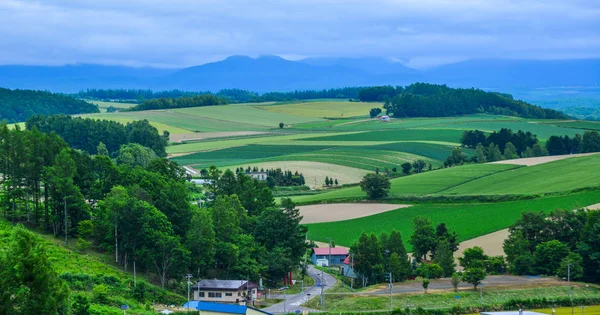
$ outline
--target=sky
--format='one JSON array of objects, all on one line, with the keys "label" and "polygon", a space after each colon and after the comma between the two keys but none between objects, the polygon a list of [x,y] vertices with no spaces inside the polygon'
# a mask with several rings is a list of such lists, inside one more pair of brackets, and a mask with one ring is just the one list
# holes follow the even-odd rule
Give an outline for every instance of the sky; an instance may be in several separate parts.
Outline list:
[{"label": "sky", "polygon": [[262,0],[258,1],[190,0],[0,0],[0,64],[54,65],[80,63],[164,67],[185,67],[220,60],[231,55],[276,55],[293,60],[309,57],[384,57],[418,68],[477,58],[543,59],[600,58],[600,0],[364,0]]}]

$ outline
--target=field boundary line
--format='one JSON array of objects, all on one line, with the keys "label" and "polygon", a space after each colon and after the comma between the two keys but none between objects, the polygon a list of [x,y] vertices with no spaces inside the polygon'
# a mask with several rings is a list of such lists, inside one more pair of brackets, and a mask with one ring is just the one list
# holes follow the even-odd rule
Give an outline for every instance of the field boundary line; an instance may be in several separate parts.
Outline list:
[{"label": "field boundary line", "polygon": [[447,187],[439,191],[433,192],[433,194],[437,194],[450,189],[455,188],[464,184],[483,178],[497,174],[521,168],[522,167],[524,167],[520,165],[509,164],[517,167],[515,167],[487,174],[477,177],[473,178],[449,187]]}]

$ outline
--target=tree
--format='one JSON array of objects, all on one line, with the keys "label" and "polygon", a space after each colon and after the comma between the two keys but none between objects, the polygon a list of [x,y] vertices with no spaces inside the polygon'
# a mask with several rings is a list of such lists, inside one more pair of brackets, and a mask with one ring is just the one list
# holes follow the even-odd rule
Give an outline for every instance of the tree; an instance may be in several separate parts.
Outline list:
[{"label": "tree", "polygon": [[130,143],[121,146],[118,152],[116,159],[117,164],[126,164],[132,167],[139,166],[143,167],[147,167],[151,162],[153,160],[159,158],[156,154],[152,149],[148,148],[136,143]]},{"label": "tree", "polygon": [[487,161],[487,155],[486,148],[481,144],[483,143],[479,143],[476,145],[475,152],[476,162],[479,163],[486,163]]},{"label": "tree", "polygon": [[395,275],[394,274],[394,279],[397,279],[399,281],[403,281],[407,279],[411,274],[412,270],[409,258],[403,242],[401,234],[396,230],[392,230],[387,241],[384,246],[390,253],[390,265],[392,255],[395,254],[398,256],[399,265]]},{"label": "tree", "polygon": [[555,275],[560,263],[563,258],[568,256],[569,252],[569,248],[563,243],[556,240],[552,240],[547,242],[541,243],[536,246],[536,249],[534,254],[536,263],[536,269],[539,273],[547,275]]},{"label": "tree", "polygon": [[437,245],[437,241],[432,223],[428,218],[424,217],[413,217],[413,233],[410,238],[409,242],[413,247],[414,257],[418,259],[426,259],[426,255],[431,251],[434,250],[436,245]]},{"label": "tree", "polygon": [[534,145],[532,149],[534,154],[534,156],[538,157],[543,156],[548,156],[549,154],[546,148],[541,145],[541,144],[538,143],[534,144]]},{"label": "tree", "polygon": [[380,114],[382,111],[382,109],[380,108],[371,108],[369,112],[371,118],[373,118]]},{"label": "tree", "polygon": [[464,272],[462,277],[462,281],[472,284],[474,288],[474,290],[476,290],[478,285],[486,278],[486,273],[484,269],[482,268],[477,267],[473,268],[469,268]]},{"label": "tree", "polygon": [[205,209],[195,209],[193,213],[189,228],[186,233],[185,244],[186,248],[190,251],[192,259],[191,264],[192,270],[197,270],[198,276],[213,264],[215,252],[214,250],[215,238],[215,231],[214,233],[212,218],[210,212]]},{"label": "tree", "polygon": [[459,273],[455,272],[452,274],[451,281],[451,282],[455,292],[458,292],[458,286],[461,280],[461,276]]},{"label": "tree", "polygon": [[408,162],[401,164],[402,172],[405,175],[409,175],[412,167],[412,164]]},{"label": "tree", "polygon": [[463,256],[458,259],[460,263],[463,268],[467,269],[475,267],[480,268],[484,268],[484,263],[488,257],[484,253],[483,248],[476,246],[467,249],[463,252]]},{"label": "tree", "polygon": [[326,176],[325,179],[325,186],[330,186],[330,181],[328,176]]},{"label": "tree", "polygon": [[285,124],[282,122],[279,123],[279,128],[282,129],[284,128]]},{"label": "tree", "polygon": [[377,174],[369,173],[364,176],[360,183],[360,186],[363,191],[366,192],[368,199],[378,199],[387,196],[391,185],[389,180],[386,176]]},{"label": "tree", "polygon": [[421,173],[425,168],[427,164],[426,163],[424,160],[419,159],[415,161],[414,161],[412,165],[413,169],[418,173]]},{"label": "tree", "polygon": [[579,252],[583,258],[584,278],[585,281],[600,282],[600,211],[592,211],[587,214],[586,224],[581,232],[581,236],[580,241],[577,246]]},{"label": "tree", "polygon": [[100,155],[104,156],[108,156],[109,154],[108,150],[106,146],[103,142],[100,142],[97,147],[97,154]]},{"label": "tree", "polygon": [[504,159],[514,159],[518,158],[517,150],[515,146],[514,146],[512,142],[508,142],[505,147],[503,157],[504,155]]},{"label": "tree", "polygon": [[582,142],[582,152],[599,152],[600,150],[600,134],[598,131],[594,130],[592,131],[585,131],[583,135]]},{"label": "tree", "polygon": [[443,240],[445,241],[440,241],[436,249],[434,258],[434,262],[439,265],[442,269],[442,277],[450,277],[455,271],[455,264],[453,254],[447,241]]},{"label": "tree", "polygon": [[416,271],[419,276],[429,279],[437,279],[442,277],[443,271],[442,267],[439,264],[435,263],[421,263],[421,264],[417,269]]},{"label": "tree", "polygon": [[488,274],[496,275],[500,275],[505,273],[506,269],[506,260],[505,262],[504,256],[491,256],[493,257],[488,257],[488,258],[485,262],[485,269]]},{"label": "tree", "polygon": [[556,271],[556,276],[560,278],[567,278],[570,274],[570,280],[577,281],[582,279],[584,275],[584,270],[582,265],[583,263],[583,259],[580,254],[575,253],[571,253],[566,257],[561,260],[559,265]]},{"label": "tree", "polygon": [[334,182],[334,183],[337,187],[339,185],[337,177]]},{"label": "tree", "polygon": [[490,162],[499,161],[503,159],[502,153],[501,152],[498,146],[493,143],[492,143],[488,146],[487,151],[487,161]]},{"label": "tree", "polygon": [[458,234],[454,231],[448,230],[448,229],[445,223],[440,223],[436,228],[436,238],[438,239],[438,243],[444,241],[448,242],[449,248],[451,252],[454,252],[458,250],[459,243],[458,238]]},{"label": "tree", "polygon": [[422,287],[424,288],[424,292],[427,293],[428,287],[430,283],[430,280],[428,278],[424,278],[422,281]]},{"label": "tree", "polygon": [[5,251],[0,252],[0,313],[5,314],[66,314],[69,291],[67,286],[59,277],[48,258],[45,245],[39,242],[38,237],[21,226],[17,226],[12,232]]}]

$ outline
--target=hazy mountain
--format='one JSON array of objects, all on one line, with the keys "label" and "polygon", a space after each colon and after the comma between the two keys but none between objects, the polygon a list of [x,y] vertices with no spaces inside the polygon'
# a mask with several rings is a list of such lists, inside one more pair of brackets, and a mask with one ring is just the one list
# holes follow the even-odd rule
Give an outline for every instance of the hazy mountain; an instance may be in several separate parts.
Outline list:
[{"label": "hazy mountain", "polygon": [[157,90],[174,89],[197,91],[215,91],[226,88],[239,88],[258,92],[332,88],[345,86],[388,85],[405,85],[415,82],[441,83],[457,87],[475,87],[509,92],[521,89],[554,86],[597,86],[600,82],[600,59],[536,61],[526,60],[497,60],[487,59],[466,61],[423,70],[416,70],[383,58],[310,58],[298,61],[291,61],[275,56],[265,56],[254,58],[243,56],[233,56],[221,61],[180,69],[164,69],[95,65],[37,66],[0,66],[0,87],[50,90],[56,92],[74,92],[88,88],[140,88]]}]

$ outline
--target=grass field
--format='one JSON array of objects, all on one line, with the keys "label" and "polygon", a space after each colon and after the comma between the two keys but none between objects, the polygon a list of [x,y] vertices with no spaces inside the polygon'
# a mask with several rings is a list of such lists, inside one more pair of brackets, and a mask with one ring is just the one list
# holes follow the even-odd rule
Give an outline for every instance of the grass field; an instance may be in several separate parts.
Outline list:
[{"label": "grass field", "polygon": [[587,187],[600,186],[600,155],[592,155],[583,157],[571,158],[527,167],[523,167],[506,172],[491,175],[487,177],[477,179],[443,191],[443,194],[453,195],[456,194],[492,194],[496,195],[509,194],[533,194],[564,191]]},{"label": "grass field", "polygon": [[130,103],[113,102],[109,102],[94,100],[84,100],[87,102],[97,105],[101,112],[106,112],[108,108],[112,106],[113,107],[119,109],[124,109],[132,107],[138,104]]},{"label": "grass field", "polygon": [[[427,294],[420,293],[406,294],[393,294],[393,307],[405,309],[408,302],[413,310],[417,308],[432,309],[446,309],[454,306],[469,307],[479,307],[482,303],[489,306],[502,304],[514,299],[545,298],[549,300],[569,297],[568,285],[558,285],[535,287],[515,287],[511,288],[499,287],[484,288],[480,297],[480,291],[471,290],[461,290],[457,293],[453,292],[439,292],[431,291]],[[341,294],[329,293],[325,294],[325,311],[334,312],[349,312],[383,310],[389,310],[390,298],[386,295],[371,295],[351,294],[345,292]],[[571,293],[573,298],[597,297],[600,290],[595,286],[587,286],[580,284],[573,284]],[[585,308],[585,314],[597,315],[598,307]],[[306,303],[307,307],[317,307],[318,298]],[[571,315],[571,308],[566,308],[556,315]],[[575,307],[575,314],[581,314],[581,308]],[[552,314],[550,309],[546,314]]]},{"label": "grass field", "polygon": [[450,123],[436,125],[434,129],[440,129],[444,128],[462,130],[471,130],[476,129],[488,132],[498,131],[502,128],[508,128],[514,131],[522,130],[531,132],[537,136],[541,140],[546,139],[553,135],[560,135],[562,136],[567,135],[571,137],[578,133],[583,135],[583,131],[571,128],[560,127],[550,124],[546,124],[522,120],[520,121],[484,121],[476,122],[478,121],[462,122],[448,122]]},{"label": "grass field", "polygon": [[368,117],[370,108],[382,108],[383,103],[369,103],[340,101],[314,101],[312,102],[304,102],[288,104],[264,106],[259,106],[258,108],[272,112],[300,116],[319,118],[342,118],[363,116]]},{"label": "grass field", "polygon": [[350,220],[335,222],[312,224],[308,225],[310,238],[317,241],[327,241],[329,236],[339,245],[349,246],[359,237],[362,232],[374,232],[378,235],[382,232],[391,232],[394,228],[402,233],[407,249],[411,249],[408,239],[412,232],[412,218],[416,216],[426,216],[436,225],[443,222],[450,228],[457,232],[461,241],[466,240],[506,228],[515,222],[522,212],[529,211],[548,211],[556,209],[575,209],[600,202],[600,194],[596,191],[592,191],[563,196],[557,196],[526,200],[505,202],[487,203],[416,204],[411,207],[399,209],[367,217]]},{"label": "grass field", "polygon": [[421,129],[404,129],[400,130],[375,131],[351,133],[339,135],[327,136],[312,138],[309,140],[314,141],[375,141],[430,141],[454,143],[459,144],[463,131],[455,130],[451,130]]},{"label": "grass field", "polygon": [[192,116],[198,116],[223,121],[251,124],[273,128],[278,128],[279,123],[282,122],[285,124],[297,124],[320,120],[319,118],[302,116],[285,113],[274,112],[261,109],[250,104],[239,105],[211,106],[190,108],[176,109],[171,111]]},{"label": "grass field", "polygon": [[[441,194],[446,190],[459,185],[500,172],[520,168],[515,165],[491,164],[473,164],[464,166],[442,169],[398,178],[391,180],[390,198],[400,198],[403,196],[422,195]],[[366,196],[358,186],[316,195],[293,197],[294,201],[301,203],[308,203],[347,198],[358,198]]]}]

